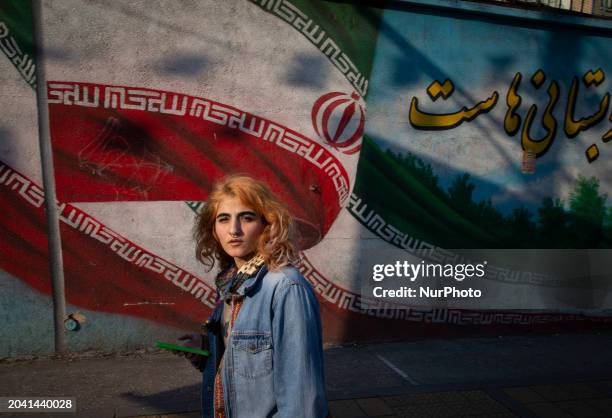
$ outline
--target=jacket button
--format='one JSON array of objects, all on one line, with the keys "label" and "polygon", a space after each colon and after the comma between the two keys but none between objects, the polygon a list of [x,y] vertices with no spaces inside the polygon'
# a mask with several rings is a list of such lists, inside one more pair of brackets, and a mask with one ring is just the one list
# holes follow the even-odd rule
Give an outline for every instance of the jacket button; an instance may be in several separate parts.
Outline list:
[{"label": "jacket button", "polygon": [[252,342],[249,346],[249,348],[251,351],[255,351],[256,347],[257,346],[253,343]]}]

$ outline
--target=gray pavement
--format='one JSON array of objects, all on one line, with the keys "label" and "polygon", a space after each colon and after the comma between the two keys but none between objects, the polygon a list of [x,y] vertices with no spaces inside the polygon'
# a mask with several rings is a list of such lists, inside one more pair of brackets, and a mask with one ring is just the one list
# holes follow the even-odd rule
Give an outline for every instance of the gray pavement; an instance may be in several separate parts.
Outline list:
[{"label": "gray pavement", "polygon": [[[432,338],[390,343],[381,343],[333,348],[325,350],[327,393],[334,418],[384,417],[443,417],[450,416],[509,417],[585,417],[589,416],[612,417],[612,333],[599,334],[528,335],[495,337]],[[199,374],[183,359],[167,353],[151,352],[124,355],[0,362],[0,396],[75,396],[77,401],[79,417],[196,417],[199,406]]]}]

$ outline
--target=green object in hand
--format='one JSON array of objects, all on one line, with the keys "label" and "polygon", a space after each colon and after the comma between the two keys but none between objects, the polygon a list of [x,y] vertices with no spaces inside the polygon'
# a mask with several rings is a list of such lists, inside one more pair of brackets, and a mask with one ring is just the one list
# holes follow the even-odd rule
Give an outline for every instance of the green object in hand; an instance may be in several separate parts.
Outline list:
[{"label": "green object in hand", "polygon": [[183,346],[170,343],[161,342],[157,340],[155,344],[157,348],[174,351],[178,351],[196,354],[206,356],[210,355],[209,351],[201,349],[188,347]]}]

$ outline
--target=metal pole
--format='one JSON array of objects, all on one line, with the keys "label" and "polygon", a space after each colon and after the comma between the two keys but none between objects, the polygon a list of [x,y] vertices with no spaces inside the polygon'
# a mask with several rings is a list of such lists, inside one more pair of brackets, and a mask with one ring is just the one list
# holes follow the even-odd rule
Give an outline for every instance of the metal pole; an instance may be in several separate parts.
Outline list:
[{"label": "metal pole", "polygon": [[64,330],[64,322],[66,315],[66,309],[62,253],[61,248],[61,243],[54,176],[53,159],[50,135],[47,98],[46,79],[43,62],[43,31],[41,11],[42,7],[41,0],[32,0],[33,31],[36,65],[37,95],[38,125],[40,150],[41,154],[42,170],[48,231],[48,246],[50,270],[52,283],[54,322],[55,352],[59,355],[64,354],[66,349]]}]

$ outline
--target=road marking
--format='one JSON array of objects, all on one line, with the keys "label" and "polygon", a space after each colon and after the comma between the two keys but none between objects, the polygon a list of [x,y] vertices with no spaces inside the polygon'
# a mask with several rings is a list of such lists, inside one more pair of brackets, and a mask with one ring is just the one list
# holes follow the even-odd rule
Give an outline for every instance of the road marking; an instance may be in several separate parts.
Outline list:
[{"label": "road marking", "polygon": [[412,378],[404,372],[401,370],[388,360],[382,356],[376,353],[376,357],[380,359],[383,362],[390,368],[402,377],[413,385],[417,386],[420,384],[416,380]]}]

